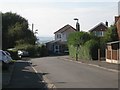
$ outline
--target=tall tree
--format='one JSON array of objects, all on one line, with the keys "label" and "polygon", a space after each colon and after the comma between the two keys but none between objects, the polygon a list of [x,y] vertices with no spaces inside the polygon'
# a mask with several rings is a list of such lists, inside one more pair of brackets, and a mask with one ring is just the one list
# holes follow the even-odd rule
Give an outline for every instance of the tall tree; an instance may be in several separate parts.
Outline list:
[{"label": "tall tree", "polygon": [[[36,38],[32,31],[31,32],[28,28],[28,21],[24,18],[19,15],[15,14],[17,13],[8,12],[7,13],[3,13],[2,16],[2,45],[3,47],[1,48],[5,49],[14,47],[19,40],[24,40],[24,42],[32,44],[35,44]],[[29,40],[25,39],[29,37]]]}]

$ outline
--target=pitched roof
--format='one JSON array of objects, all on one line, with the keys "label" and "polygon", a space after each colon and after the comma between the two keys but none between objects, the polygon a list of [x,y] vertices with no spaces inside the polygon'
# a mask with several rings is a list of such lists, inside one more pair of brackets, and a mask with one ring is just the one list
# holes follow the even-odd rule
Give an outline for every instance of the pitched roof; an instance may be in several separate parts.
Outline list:
[{"label": "pitched roof", "polygon": [[91,29],[90,28],[89,32],[93,31],[98,27],[101,25],[102,25],[106,28],[108,28],[105,24],[101,22],[102,23],[100,23]]},{"label": "pitched roof", "polygon": [[61,33],[71,28],[75,31],[77,30],[70,25],[68,24],[66,25],[60,29],[55,32],[54,33],[54,34],[58,32]]}]

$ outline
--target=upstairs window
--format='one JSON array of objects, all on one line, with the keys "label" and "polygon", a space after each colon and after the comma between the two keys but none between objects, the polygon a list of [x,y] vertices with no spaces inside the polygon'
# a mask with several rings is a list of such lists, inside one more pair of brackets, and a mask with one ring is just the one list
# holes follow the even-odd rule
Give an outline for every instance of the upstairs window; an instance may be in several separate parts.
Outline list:
[{"label": "upstairs window", "polygon": [[58,39],[61,38],[61,34],[57,34],[57,37]]},{"label": "upstairs window", "polygon": [[96,31],[95,34],[97,36],[104,36],[104,32],[102,31]]}]

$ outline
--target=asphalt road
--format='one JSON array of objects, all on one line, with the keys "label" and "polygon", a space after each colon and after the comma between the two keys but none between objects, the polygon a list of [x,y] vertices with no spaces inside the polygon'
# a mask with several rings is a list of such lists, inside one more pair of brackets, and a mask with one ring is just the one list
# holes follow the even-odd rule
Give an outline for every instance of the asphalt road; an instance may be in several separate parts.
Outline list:
[{"label": "asphalt road", "polygon": [[50,83],[53,83],[56,87],[57,88],[118,88],[118,74],[119,73],[106,70],[97,67],[86,65],[88,64],[82,64],[69,61],[67,61],[63,60],[58,57],[45,57],[41,58],[31,59],[32,65],[38,73],[40,72],[44,73],[44,75],[48,78]]},{"label": "asphalt road", "polygon": [[[14,70],[12,76],[10,83],[6,88],[5,86],[5,90],[7,88],[13,88],[13,90],[16,89],[18,90],[18,88],[25,88],[29,90],[31,88],[36,88],[36,90],[42,90],[40,89],[45,87],[45,83],[41,82],[43,81],[42,78],[43,80],[42,75],[42,73],[40,73],[36,74],[32,67],[31,66],[28,61],[23,61],[25,60],[21,61],[23,60],[18,60],[15,64]],[[38,77],[38,74],[41,76],[41,78]]]}]

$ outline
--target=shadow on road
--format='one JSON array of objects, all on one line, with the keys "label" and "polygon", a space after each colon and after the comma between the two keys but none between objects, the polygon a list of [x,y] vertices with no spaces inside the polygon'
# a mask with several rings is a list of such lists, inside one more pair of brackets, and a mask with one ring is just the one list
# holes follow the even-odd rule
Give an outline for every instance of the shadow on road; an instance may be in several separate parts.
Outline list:
[{"label": "shadow on road", "polygon": [[[10,83],[7,87],[3,87],[3,89],[2,90],[12,89],[16,89],[21,88],[22,89],[23,88],[27,89],[30,88],[28,89],[32,88],[38,90],[47,90],[46,85],[46,84],[47,83],[43,82],[43,75],[49,74],[47,73],[35,73],[33,69],[30,65],[29,62],[21,60],[20,60],[16,62],[15,65],[13,73],[11,79]],[[39,74],[39,78],[38,76]]]}]

